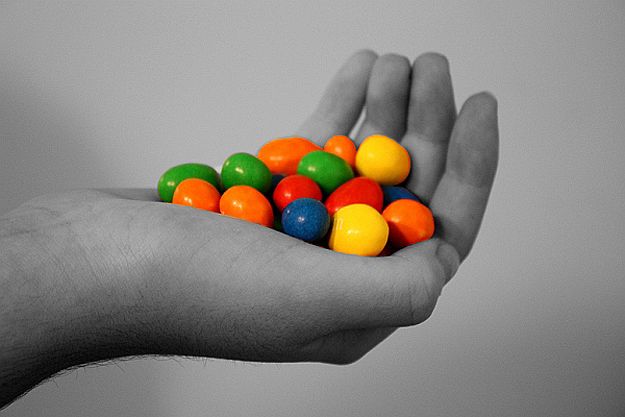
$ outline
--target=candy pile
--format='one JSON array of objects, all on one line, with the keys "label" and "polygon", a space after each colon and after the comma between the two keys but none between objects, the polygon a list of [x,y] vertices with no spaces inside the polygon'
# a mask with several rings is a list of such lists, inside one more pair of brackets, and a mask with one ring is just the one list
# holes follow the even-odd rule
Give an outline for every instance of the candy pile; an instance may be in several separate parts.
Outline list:
[{"label": "candy pile", "polygon": [[188,163],[169,168],[158,181],[158,191],[162,201],[211,211],[271,227],[305,241],[322,245],[339,252],[365,256],[377,256],[391,253],[396,249],[429,239],[434,234],[434,220],[431,212],[412,192],[398,185],[406,180],[411,168],[410,154],[397,142],[381,134],[367,137],[358,148],[348,136],[338,135],[329,139],[323,148],[304,138],[296,137],[276,139],[265,144],[255,156],[248,153],[236,153],[227,158],[222,167],[220,176],[211,166],[195,163]]}]

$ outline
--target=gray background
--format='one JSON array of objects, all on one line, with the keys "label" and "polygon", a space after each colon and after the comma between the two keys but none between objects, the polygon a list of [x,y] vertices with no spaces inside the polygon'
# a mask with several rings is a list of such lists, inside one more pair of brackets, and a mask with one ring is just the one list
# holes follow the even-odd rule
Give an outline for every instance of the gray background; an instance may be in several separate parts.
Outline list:
[{"label": "gray background", "polygon": [[491,90],[500,102],[501,163],[482,230],[472,253],[445,290],[431,319],[419,326],[399,331],[356,364],[344,367],[315,364],[252,364],[218,360],[142,359],[76,370],[48,381],[6,409],[5,416],[118,416],[122,415],[389,416],[625,416],[625,184],[625,5],[624,1],[405,2],[377,1],[336,2],[85,3],[0,1],[0,213],[36,195],[79,187],[154,186],[162,171],[175,164],[197,160],[217,165],[235,151],[255,151],[264,141],[292,133],[314,107],[328,80],[351,53],[366,46],[380,53],[397,52],[413,59],[424,51],[442,51],[450,60],[458,107],[472,92]]}]

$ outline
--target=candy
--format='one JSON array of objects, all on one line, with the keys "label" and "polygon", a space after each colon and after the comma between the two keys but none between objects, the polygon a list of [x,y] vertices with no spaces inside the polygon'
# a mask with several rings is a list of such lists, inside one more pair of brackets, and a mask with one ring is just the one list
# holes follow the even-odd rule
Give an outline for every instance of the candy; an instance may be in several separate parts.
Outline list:
[{"label": "candy", "polygon": [[387,242],[389,233],[389,227],[385,220],[379,212],[370,206],[365,204],[353,204],[341,208],[334,215],[332,228],[330,233],[329,248],[336,251],[344,253],[365,256],[377,256],[384,248]]},{"label": "candy", "polygon": [[173,197],[174,192],[179,183],[188,178],[199,178],[209,182],[218,190],[221,188],[218,172],[211,167],[205,164],[193,163],[187,163],[175,166],[167,170],[159,179],[157,187],[159,195],[162,201],[170,203]]},{"label": "candy", "polygon": [[348,137],[343,135],[335,135],[329,139],[325,144],[323,150],[327,152],[331,153],[340,157],[348,163],[353,170],[355,167],[355,158],[357,150],[356,146],[352,140]]},{"label": "candy", "polygon": [[174,204],[183,205],[214,212],[219,212],[220,193],[212,184],[207,181],[197,178],[187,178],[181,182],[176,188],[173,195],[172,202]]},{"label": "candy", "polygon": [[366,138],[359,147],[356,156],[356,170],[362,175],[371,178],[382,185],[396,185],[404,181],[409,174],[411,166],[410,156],[406,149],[397,142],[387,136],[381,135],[373,135]]},{"label": "candy", "polygon": [[[378,134],[367,137],[358,149],[349,137],[342,135],[331,136],[322,149],[306,138],[292,137],[273,140],[261,147],[257,157],[248,153],[234,153],[224,162],[220,178],[213,168],[200,164],[185,164],[174,167],[165,172],[159,181],[158,190],[162,200],[211,211],[274,228],[301,240],[342,253],[364,256],[389,256],[397,249],[432,238],[435,226],[432,213],[410,190],[398,185],[407,179],[411,168],[410,156],[405,148],[391,138]],[[222,184],[226,191],[220,196]],[[355,172],[362,176],[354,177]]]},{"label": "candy", "polygon": [[221,177],[224,188],[227,189],[236,185],[247,185],[256,189],[263,193],[267,193],[271,186],[272,176],[270,171],[264,163],[254,156],[248,153],[235,153],[226,159],[223,165],[221,173]]},{"label": "candy", "polygon": [[381,212],[383,207],[383,193],[381,187],[372,179],[365,177],[356,177],[346,182],[337,188],[333,193],[329,195],[324,204],[330,215],[334,215],[336,211],[343,207],[351,204],[360,203],[366,204],[371,206],[379,212]]},{"label": "candy", "polygon": [[322,192],[318,185],[311,179],[305,176],[296,174],[288,176],[278,183],[273,193],[273,200],[275,205],[280,212],[293,201],[300,198],[310,198],[318,200],[322,200]]},{"label": "candy", "polygon": [[300,137],[290,137],[288,138],[283,138],[270,141],[261,147],[258,153],[258,158],[263,161],[273,174],[279,174],[292,175],[296,173],[300,160],[307,154],[317,150],[321,150],[321,147],[312,142],[307,139]]},{"label": "candy", "polygon": [[400,248],[414,244],[431,238],[434,232],[435,225],[433,216],[429,208],[417,201],[406,199],[401,199],[393,202],[387,207],[383,211],[382,215],[389,225],[389,239],[395,247]]},{"label": "candy", "polygon": [[385,207],[394,201],[401,199],[409,199],[421,202],[417,196],[407,189],[403,187],[399,186],[382,186],[382,190],[384,195],[384,203],[383,203]]},{"label": "candy", "polygon": [[310,198],[299,198],[287,205],[282,214],[282,225],[284,232],[292,236],[308,242],[314,242],[319,240],[325,236],[330,226],[330,217],[324,205],[319,200]]},{"label": "candy", "polygon": [[321,188],[323,192],[327,195],[331,194],[335,189],[353,177],[354,175],[352,170],[347,162],[335,155],[324,151],[314,151],[304,156],[301,160],[297,169],[297,173],[308,177],[315,181]]},{"label": "candy", "polygon": [[235,185],[225,191],[221,198],[219,205],[221,214],[249,221],[269,227],[273,225],[274,219],[272,206],[265,196],[259,191],[251,186],[243,185]]}]

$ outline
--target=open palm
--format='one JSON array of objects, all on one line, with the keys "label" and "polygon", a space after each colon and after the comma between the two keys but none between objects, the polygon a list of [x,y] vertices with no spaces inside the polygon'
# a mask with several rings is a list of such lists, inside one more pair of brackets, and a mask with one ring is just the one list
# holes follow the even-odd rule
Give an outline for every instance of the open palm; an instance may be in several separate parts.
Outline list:
[{"label": "open palm", "polygon": [[[14,242],[5,247],[12,259],[37,259],[36,269],[25,262],[21,269],[33,279],[16,283],[15,302],[27,309],[43,335],[35,353],[48,357],[51,365],[35,375],[30,385],[64,368],[91,361],[138,354],[174,354],[262,361],[311,361],[353,363],[400,326],[416,325],[429,317],[442,290],[468,254],[476,238],[494,179],[498,156],[497,102],[486,92],[469,97],[457,116],[447,61],[438,54],[423,54],[411,66],[405,58],[395,55],[378,56],[370,51],[360,51],[350,58],[334,78],[315,111],[296,133],[320,143],[335,134],[350,134],[364,107],[366,115],[354,138],[359,142],[372,133],[382,133],[397,140],[410,151],[414,167],[406,185],[431,207],[437,226],[434,238],[403,249],[388,257],[370,258],[338,253],[300,241],[274,230],[221,215],[154,201],[154,190],[80,191],[34,199],[1,219],[3,236],[13,236]],[[29,385],[11,387],[15,396]],[[33,337],[27,328],[15,332]]]}]

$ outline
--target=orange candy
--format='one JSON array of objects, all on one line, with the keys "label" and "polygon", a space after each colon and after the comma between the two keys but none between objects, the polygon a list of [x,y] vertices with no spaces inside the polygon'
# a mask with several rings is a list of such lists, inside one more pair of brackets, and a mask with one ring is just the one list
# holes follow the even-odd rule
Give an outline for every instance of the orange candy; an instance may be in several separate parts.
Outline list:
[{"label": "orange candy", "polygon": [[274,221],[273,210],[271,204],[263,194],[254,188],[246,185],[236,185],[224,192],[219,203],[220,212],[225,215],[252,222],[272,228]]},{"label": "orange candy", "polygon": [[396,247],[400,248],[414,244],[431,238],[434,232],[434,219],[430,209],[426,206],[416,201],[407,199],[400,199],[393,202],[386,207],[382,214],[389,226],[389,241]]},{"label": "orange candy", "polygon": [[303,156],[313,151],[321,150],[321,147],[307,139],[300,137],[290,137],[272,140],[268,142],[260,148],[257,156],[270,170],[272,174],[278,174],[291,175],[296,174],[298,165]]},{"label": "orange candy", "polygon": [[188,178],[179,183],[173,194],[172,203],[215,212],[219,212],[220,193],[212,184],[207,181],[197,178]]},{"label": "orange candy", "polygon": [[335,135],[329,139],[325,144],[323,150],[330,153],[340,157],[344,160],[354,169],[355,167],[355,161],[357,149],[355,144],[348,136],[340,135]]}]

